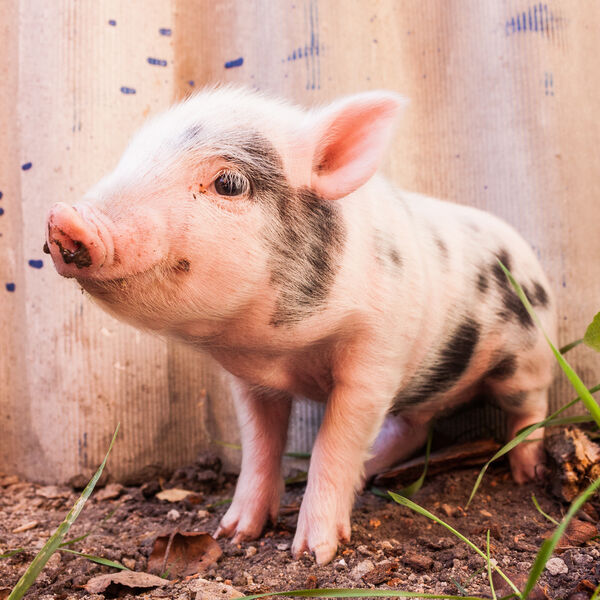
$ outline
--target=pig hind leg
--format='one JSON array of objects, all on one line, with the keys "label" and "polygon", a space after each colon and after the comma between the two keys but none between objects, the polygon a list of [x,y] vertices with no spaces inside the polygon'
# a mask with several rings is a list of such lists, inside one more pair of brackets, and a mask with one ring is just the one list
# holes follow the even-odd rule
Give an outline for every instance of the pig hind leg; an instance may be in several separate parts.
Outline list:
[{"label": "pig hind leg", "polygon": [[419,448],[423,445],[426,440],[429,418],[419,419],[390,413],[386,417],[377,437],[370,450],[371,457],[365,463],[364,467],[366,479],[383,472],[401,461],[407,459]]},{"label": "pig hind leg", "polygon": [[[486,379],[486,384],[507,415],[507,435],[509,440],[514,438],[519,431],[530,425],[541,421],[546,417],[548,402],[548,388],[552,379],[552,360],[548,353],[543,339],[539,339],[532,351],[525,355],[515,356],[511,355],[499,362]],[[514,480],[518,483],[522,483],[539,478],[544,474],[544,449],[543,445],[544,429],[540,428],[531,433],[529,437],[513,449],[508,455]]]}]

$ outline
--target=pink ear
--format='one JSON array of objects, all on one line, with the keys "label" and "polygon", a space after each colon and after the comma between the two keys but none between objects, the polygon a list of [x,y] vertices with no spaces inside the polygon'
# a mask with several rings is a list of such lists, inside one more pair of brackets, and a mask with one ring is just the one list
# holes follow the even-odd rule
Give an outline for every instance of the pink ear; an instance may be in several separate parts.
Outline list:
[{"label": "pink ear", "polygon": [[349,194],[365,183],[376,171],[393,132],[393,125],[400,108],[406,102],[402,97],[392,92],[377,91],[354,95],[340,100],[324,110],[317,118],[316,135],[316,145],[313,160],[311,186],[321,197],[334,200]]}]

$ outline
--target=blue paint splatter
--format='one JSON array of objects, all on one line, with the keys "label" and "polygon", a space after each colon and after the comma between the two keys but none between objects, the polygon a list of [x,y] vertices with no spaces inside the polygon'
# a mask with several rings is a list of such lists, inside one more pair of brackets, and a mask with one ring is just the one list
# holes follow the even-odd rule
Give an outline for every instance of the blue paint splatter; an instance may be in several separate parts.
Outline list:
[{"label": "blue paint splatter", "polygon": [[243,57],[238,57],[240,58],[226,62],[224,66],[228,69],[241,66],[243,63]]},{"label": "blue paint splatter", "polygon": [[553,77],[552,73],[545,72],[545,83],[544,81],[545,88],[545,95],[548,96],[554,96],[553,85]]},{"label": "blue paint splatter", "polygon": [[36,269],[41,269],[43,266],[43,261],[38,259],[33,259],[28,261],[29,266]]},{"label": "blue paint splatter", "polygon": [[0,208],[0,216],[1,216],[4,214],[4,210],[1,206]]},{"label": "blue paint splatter", "polygon": [[3,193],[4,192],[0,191],[0,199],[2,199],[3,195]]},{"label": "blue paint splatter", "polygon": [[561,23],[560,18],[555,18],[554,13],[548,9],[548,5],[540,2],[529,7],[527,11],[523,11],[516,15],[505,21],[505,34],[509,35],[521,32],[537,32],[549,34],[553,34]]},{"label": "blue paint splatter", "polygon": [[149,57],[148,56],[147,61],[147,62],[152,65],[163,66],[167,66],[167,62],[166,60]]},{"label": "blue paint splatter", "polygon": [[194,88],[195,84],[194,80],[189,80],[188,83],[192,88],[193,86]]},{"label": "blue paint splatter", "polygon": [[32,165],[32,162],[26,162],[28,163],[24,163],[21,167],[23,171],[27,171],[27,170],[31,169]]},{"label": "blue paint splatter", "polygon": [[124,94],[135,94],[136,92],[137,91],[133,88],[131,88],[124,86],[123,85],[120,89],[120,91]]},{"label": "blue paint splatter", "polygon": [[169,28],[160,28],[159,30],[159,34],[165,36],[171,36],[172,32],[173,31]]},{"label": "blue paint splatter", "polygon": [[108,24],[111,26],[116,26],[117,23],[116,20],[112,19],[108,21]]},{"label": "blue paint splatter", "polygon": [[8,292],[14,292],[15,290],[15,283],[10,282],[5,284],[5,287]]}]

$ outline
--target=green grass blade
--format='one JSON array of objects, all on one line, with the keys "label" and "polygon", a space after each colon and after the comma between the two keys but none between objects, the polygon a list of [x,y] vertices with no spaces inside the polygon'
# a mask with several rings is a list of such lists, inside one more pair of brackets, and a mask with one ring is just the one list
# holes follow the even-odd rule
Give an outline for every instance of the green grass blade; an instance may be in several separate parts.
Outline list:
[{"label": "green grass blade", "polygon": [[131,570],[118,562],[109,560],[102,557],[97,556],[84,553],[67,548],[62,547],[58,549],[62,552],[66,552],[81,557],[85,558],[93,562],[103,565],[111,567],[122,570]]},{"label": "green grass blade", "polygon": [[[399,504],[405,506],[443,526],[465,543],[485,560],[487,560],[486,554],[472,542],[462,534],[438,517],[412,501],[393,492],[388,492],[391,498]],[[499,567],[493,566],[494,570],[504,579],[515,593],[520,597],[520,593],[518,589],[508,577],[501,571]]]},{"label": "green grass blade", "polygon": [[537,509],[539,513],[552,523],[557,526],[560,524],[559,522],[544,511],[543,510],[540,506],[535,495],[535,494],[532,493],[532,500],[536,509]]},{"label": "green grass blade", "polygon": [[600,597],[600,584],[598,584],[598,585],[594,591],[594,592],[590,600],[598,600]]},{"label": "green grass blade", "polygon": [[589,414],[587,415],[576,415],[569,417],[560,418],[549,421],[546,425],[547,427],[573,424],[593,422],[595,420]]},{"label": "green grass blade", "polygon": [[420,592],[410,592],[398,590],[378,589],[352,589],[318,588],[316,589],[307,589],[287,591],[271,592],[245,596],[243,600],[253,600],[273,596],[301,597],[330,598],[367,598],[380,597],[403,598],[421,598],[431,600],[486,600],[480,597],[448,595],[444,594],[432,594]]},{"label": "green grass blade", "polygon": [[583,338],[579,339],[567,344],[559,349],[560,354],[564,354],[566,353],[580,344],[584,342]]},{"label": "green grass blade", "polygon": [[[491,463],[505,455],[512,449],[527,438],[534,431],[539,428],[545,427],[551,424],[555,424],[556,419],[559,415],[579,402],[581,398],[577,397],[550,415],[540,422],[529,426],[520,431],[517,435],[500,449],[482,468],[479,473],[466,506],[468,508],[479,487],[484,476]],[[600,384],[589,389],[590,394],[594,393],[600,390]]]},{"label": "green grass blade", "polygon": [[6,559],[21,553],[25,552],[27,550],[24,548],[19,548],[7,552],[3,554],[0,554],[0,559]]},{"label": "green grass blade", "polygon": [[61,543],[59,547],[62,548],[72,545],[87,538],[92,532],[91,531],[87,533],[80,536],[76,538],[71,539]]},{"label": "green grass blade", "polygon": [[572,517],[579,511],[581,507],[595,492],[600,486],[600,478],[598,478],[579,495],[573,502],[564,518],[551,537],[543,542],[530,571],[528,580],[522,594],[522,600],[526,600],[529,594],[533,589],[554,549],[563,535]]},{"label": "green grass blade", "polygon": [[490,553],[490,531],[488,528],[486,538],[486,545],[487,567],[488,577],[492,594],[493,600],[497,600],[497,596],[495,590],[492,577],[492,569]]},{"label": "green grass blade", "polygon": [[283,455],[284,457],[300,459],[310,459],[311,457],[311,453],[309,452],[285,452]]},{"label": "green grass blade", "polygon": [[398,493],[403,496],[410,498],[411,497],[420,490],[425,480],[427,472],[430,453],[433,435],[433,431],[430,427],[428,434],[425,455],[425,459],[423,471],[419,478],[409,485],[401,489]]},{"label": "green grass blade", "polygon": [[33,560],[25,572],[11,592],[7,600],[20,600],[31,586],[52,555],[59,547],[70,528],[79,515],[102,473],[115,441],[120,425],[117,425],[108,450],[103,461],[75,504],[71,509],[64,520]]},{"label": "green grass blade", "polygon": [[[498,260],[501,267],[508,278],[512,286],[531,317],[541,330],[544,336],[560,366],[584,404],[600,428],[600,406],[591,395],[587,388],[563,356],[556,348],[544,330],[538,317],[518,282],[514,278],[508,269]],[[598,326],[600,329],[600,322]]]},{"label": "green grass blade", "polygon": [[586,331],[584,336],[583,341],[586,345],[600,353],[600,312],[594,316],[592,323],[591,322]]}]

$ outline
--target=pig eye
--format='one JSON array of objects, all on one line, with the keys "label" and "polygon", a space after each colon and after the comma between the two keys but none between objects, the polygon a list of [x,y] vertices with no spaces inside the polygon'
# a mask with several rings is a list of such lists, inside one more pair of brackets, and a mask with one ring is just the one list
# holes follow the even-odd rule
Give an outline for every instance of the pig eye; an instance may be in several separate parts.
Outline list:
[{"label": "pig eye", "polygon": [[217,194],[228,197],[237,196],[246,193],[249,189],[249,182],[244,176],[237,172],[233,171],[225,171],[220,173],[218,177],[214,181],[214,188]]}]

